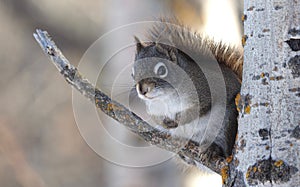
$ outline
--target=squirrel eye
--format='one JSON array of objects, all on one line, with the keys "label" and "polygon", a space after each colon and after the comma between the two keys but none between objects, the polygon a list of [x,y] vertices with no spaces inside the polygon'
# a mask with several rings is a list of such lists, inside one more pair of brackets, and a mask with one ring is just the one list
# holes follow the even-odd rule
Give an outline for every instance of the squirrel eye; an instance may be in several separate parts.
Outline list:
[{"label": "squirrel eye", "polygon": [[165,64],[161,62],[158,62],[155,66],[153,71],[155,71],[153,72],[161,78],[165,78],[167,76],[168,72],[168,70]]}]

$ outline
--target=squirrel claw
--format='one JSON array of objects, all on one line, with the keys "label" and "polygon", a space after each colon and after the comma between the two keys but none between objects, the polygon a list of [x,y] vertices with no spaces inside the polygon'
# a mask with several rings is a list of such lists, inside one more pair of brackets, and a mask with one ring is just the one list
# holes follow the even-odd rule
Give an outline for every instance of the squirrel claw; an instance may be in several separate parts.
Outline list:
[{"label": "squirrel claw", "polygon": [[214,160],[216,160],[217,162],[218,158],[222,155],[222,150],[219,146],[214,143],[209,147],[202,153],[201,152],[200,159],[201,161],[205,163],[209,163],[209,161]]},{"label": "squirrel claw", "polygon": [[166,118],[163,120],[163,127],[167,129],[175,128],[178,127],[178,123],[170,119]]}]

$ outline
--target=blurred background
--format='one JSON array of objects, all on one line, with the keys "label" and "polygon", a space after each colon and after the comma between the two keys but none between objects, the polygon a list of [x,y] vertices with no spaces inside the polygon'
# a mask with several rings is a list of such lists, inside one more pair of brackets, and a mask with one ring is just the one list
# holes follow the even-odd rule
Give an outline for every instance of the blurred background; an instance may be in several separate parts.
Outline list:
[{"label": "blurred background", "polygon": [[[85,52],[94,41],[111,30],[124,25],[140,21],[150,21],[162,16],[175,15],[186,24],[200,32],[204,32],[218,40],[222,40],[233,45],[240,46],[240,41],[242,30],[240,18],[242,13],[242,0],[154,0],[150,1],[144,0],[88,0],[84,1],[66,0],[0,0],[0,96],[0,187],[79,187],[83,186],[94,187],[140,187],[213,186],[220,185],[220,178],[215,176],[207,175],[200,177],[182,175],[172,160],[151,167],[139,168],[123,167],[108,161],[97,154],[90,148],[81,135],[76,124],[72,107],[72,90],[49,61],[33,38],[32,34],[37,27],[48,31],[58,46],[73,65],[77,65]],[[123,136],[131,141],[142,141],[136,137],[122,129]],[[118,40],[102,44],[109,48]],[[111,148],[114,154],[123,154],[115,149]]]}]

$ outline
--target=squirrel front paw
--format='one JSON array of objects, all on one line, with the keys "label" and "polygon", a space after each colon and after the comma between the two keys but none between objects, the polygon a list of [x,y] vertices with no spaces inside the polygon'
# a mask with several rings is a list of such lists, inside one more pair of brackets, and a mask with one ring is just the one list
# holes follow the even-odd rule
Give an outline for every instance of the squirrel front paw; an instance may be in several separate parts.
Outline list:
[{"label": "squirrel front paw", "polygon": [[170,118],[165,118],[163,121],[163,127],[167,129],[175,128],[178,127],[178,123],[173,120],[169,119]]}]

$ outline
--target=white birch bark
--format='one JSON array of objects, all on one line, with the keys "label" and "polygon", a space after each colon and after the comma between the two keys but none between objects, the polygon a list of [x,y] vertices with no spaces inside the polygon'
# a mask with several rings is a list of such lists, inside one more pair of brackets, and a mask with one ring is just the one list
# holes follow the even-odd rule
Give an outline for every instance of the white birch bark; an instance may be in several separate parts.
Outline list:
[{"label": "white birch bark", "polygon": [[[260,0],[252,1],[246,0],[244,6],[245,47],[244,45],[245,57],[242,88],[238,106],[240,111],[238,136],[235,156],[231,164],[229,179],[226,186],[273,186],[296,187],[300,186],[300,93],[300,1],[296,0]],[[235,167],[235,171],[231,170]]]}]

